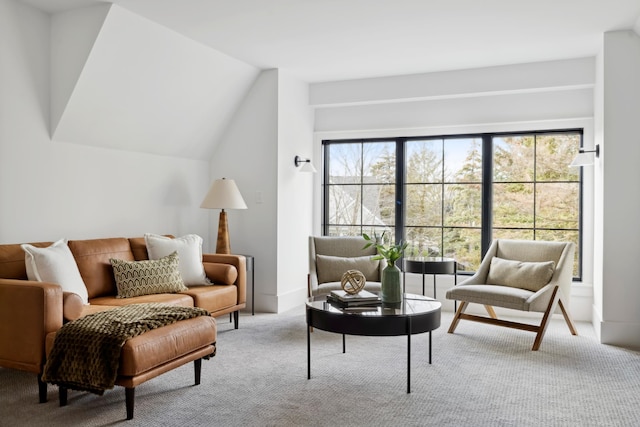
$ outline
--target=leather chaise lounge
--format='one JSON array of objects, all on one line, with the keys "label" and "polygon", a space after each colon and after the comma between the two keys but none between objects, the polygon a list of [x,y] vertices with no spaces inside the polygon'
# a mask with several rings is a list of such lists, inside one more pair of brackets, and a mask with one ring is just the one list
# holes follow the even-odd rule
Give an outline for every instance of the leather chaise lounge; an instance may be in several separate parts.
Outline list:
[{"label": "leather chaise lounge", "polygon": [[[213,284],[192,286],[181,292],[144,295],[118,299],[113,270],[109,260],[113,258],[134,261],[149,259],[144,237],[130,238],[111,238],[69,241],[68,245],[88,292],[89,305],[85,305],[77,294],[63,291],[59,284],[28,280],[25,264],[25,253],[20,244],[0,244],[0,367],[37,373],[40,402],[47,402],[47,386],[41,379],[48,349],[52,346],[55,334],[65,323],[89,314],[112,309],[118,306],[140,303],[163,303],[180,306],[204,308],[212,315],[183,321],[154,330],[130,340],[123,347],[117,384],[127,388],[127,419],[133,416],[133,388],[143,382],[188,362],[195,361],[196,385],[199,381],[201,358],[215,354],[216,324],[214,317],[233,315],[234,327],[238,328],[239,311],[246,305],[246,278],[245,257],[238,255],[202,254],[202,263],[207,277]],[[141,348],[149,347],[150,342],[154,360],[150,360]],[[50,246],[51,241],[31,244],[40,248]],[[60,394],[61,403],[67,398]],[[193,339],[185,341],[185,335]],[[175,345],[182,342],[182,347]]]}]

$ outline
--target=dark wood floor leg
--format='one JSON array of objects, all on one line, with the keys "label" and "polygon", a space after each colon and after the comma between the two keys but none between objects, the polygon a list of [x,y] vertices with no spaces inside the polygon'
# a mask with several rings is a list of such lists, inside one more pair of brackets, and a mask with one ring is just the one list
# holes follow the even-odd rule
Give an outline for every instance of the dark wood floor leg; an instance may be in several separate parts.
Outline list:
[{"label": "dark wood floor leg", "polygon": [[198,359],[194,361],[195,384],[195,385],[199,385],[201,381],[201,373],[202,359]]},{"label": "dark wood floor leg", "polygon": [[67,405],[68,397],[68,389],[65,387],[59,386],[59,404],[61,407]]},{"label": "dark wood floor leg", "polygon": [[46,383],[42,381],[42,377],[40,373],[37,377],[39,393],[39,402],[42,403],[46,403],[47,401],[47,385]]},{"label": "dark wood floor leg", "polygon": [[127,421],[133,419],[134,413],[135,391],[135,387],[131,387],[133,388],[125,388],[126,404]]},{"label": "dark wood floor leg", "polygon": [[233,312],[234,324],[234,329],[238,329],[239,323],[239,311],[237,310]]}]

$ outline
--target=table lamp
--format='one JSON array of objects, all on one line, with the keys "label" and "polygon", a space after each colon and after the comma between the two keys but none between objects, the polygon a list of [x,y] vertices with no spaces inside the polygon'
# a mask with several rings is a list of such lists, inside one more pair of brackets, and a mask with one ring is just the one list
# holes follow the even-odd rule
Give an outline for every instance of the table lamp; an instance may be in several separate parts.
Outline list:
[{"label": "table lamp", "polygon": [[200,208],[217,209],[221,209],[219,218],[216,253],[223,254],[230,254],[230,246],[226,209],[247,209],[247,206],[233,179],[228,179],[222,178],[214,181],[206,196],[201,204]]}]

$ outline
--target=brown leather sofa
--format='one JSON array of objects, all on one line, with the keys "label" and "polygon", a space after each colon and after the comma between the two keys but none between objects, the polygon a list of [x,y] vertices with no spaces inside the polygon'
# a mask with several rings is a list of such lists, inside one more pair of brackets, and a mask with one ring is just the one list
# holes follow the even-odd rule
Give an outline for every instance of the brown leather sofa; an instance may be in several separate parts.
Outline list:
[{"label": "brown leather sofa", "polygon": [[[73,254],[88,292],[90,305],[84,305],[78,295],[64,292],[58,284],[31,281],[27,279],[24,252],[19,244],[0,244],[0,367],[15,369],[36,373],[38,377],[40,402],[47,401],[46,384],[40,380],[45,360],[46,340],[47,335],[58,330],[65,321],[74,320],[87,314],[127,304],[157,302],[186,306],[196,306],[206,309],[215,317],[233,313],[234,327],[238,329],[239,311],[246,306],[246,272],[245,257],[238,255],[202,254],[205,272],[214,285],[193,286],[181,293],[147,295],[129,298],[116,298],[117,290],[109,258],[116,258],[130,261],[148,259],[144,237],[132,238],[111,238],[69,241],[68,245]],[[39,247],[49,246],[52,242],[30,243]]]}]

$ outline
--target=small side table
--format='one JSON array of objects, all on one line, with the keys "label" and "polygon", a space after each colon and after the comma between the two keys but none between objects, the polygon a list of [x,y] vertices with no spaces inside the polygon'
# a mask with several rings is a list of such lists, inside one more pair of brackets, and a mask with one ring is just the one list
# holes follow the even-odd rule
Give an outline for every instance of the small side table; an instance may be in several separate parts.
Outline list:
[{"label": "small side table", "polygon": [[256,314],[255,313],[255,285],[254,280],[255,276],[254,271],[254,256],[243,254],[239,254],[246,258],[247,281],[250,281],[251,291],[251,297],[252,301],[251,303],[252,315]]},{"label": "small side table", "polygon": [[425,295],[425,274],[433,274],[433,298],[436,299],[436,275],[447,274],[454,275],[454,285],[457,285],[457,263],[454,258],[438,257],[407,257],[404,259],[403,282],[403,287],[406,282],[405,279],[406,272],[422,274],[422,294]]}]

